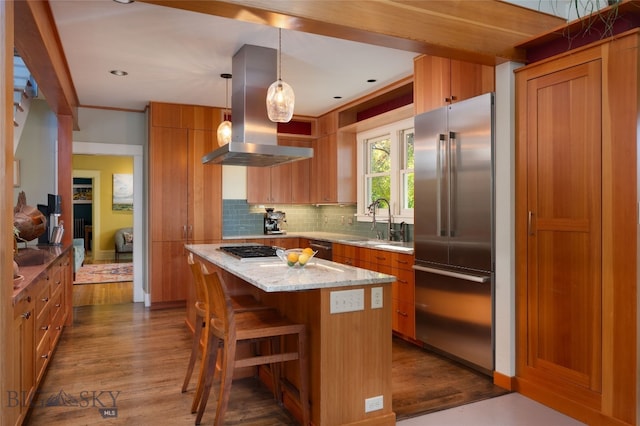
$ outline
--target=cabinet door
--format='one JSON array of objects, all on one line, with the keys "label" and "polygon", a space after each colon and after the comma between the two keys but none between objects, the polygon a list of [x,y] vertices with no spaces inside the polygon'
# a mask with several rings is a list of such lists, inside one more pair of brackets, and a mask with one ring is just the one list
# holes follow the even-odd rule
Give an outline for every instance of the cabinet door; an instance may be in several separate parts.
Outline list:
[{"label": "cabinet door", "polygon": [[152,241],[185,241],[187,237],[188,209],[187,176],[188,150],[187,145],[188,131],[183,129],[151,127],[150,159],[149,163],[150,173],[149,193],[150,201],[150,217],[151,237]]},{"label": "cabinet door", "polygon": [[314,153],[312,164],[313,174],[313,192],[312,197],[314,201],[318,203],[337,202],[337,159],[335,155],[337,151],[337,137],[335,133],[330,135],[319,137],[313,145]]},{"label": "cabinet door", "polygon": [[518,176],[526,182],[526,209],[519,203],[518,216],[522,225],[519,237],[527,243],[518,250],[526,257],[526,263],[519,264],[518,310],[520,321],[526,327],[518,332],[518,374],[537,383],[554,383],[562,388],[563,395],[579,401],[599,401],[602,384],[602,268],[601,235],[602,231],[601,118],[601,61],[593,61],[517,83],[524,91],[518,107],[524,115],[520,123],[519,159],[526,158],[526,165]]},{"label": "cabinet door", "polygon": [[291,203],[291,197],[292,183],[291,179],[292,173],[292,164],[284,164],[282,165],[268,168],[271,174],[270,181],[271,203]]},{"label": "cabinet door", "polygon": [[414,102],[416,114],[432,110],[448,104],[448,99],[450,96],[451,79],[450,66],[451,61],[447,58],[427,55],[422,55],[415,59],[414,64]]},{"label": "cabinet door", "polygon": [[152,242],[151,247],[151,256],[154,261],[150,264],[151,303],[153,304],[177,302],[186,300],[187,292],[187,286],[191,284],[190,276],[191,272],[188,267],[186,255],[183,242]]},{"label": "cabinet door", "polygon": [[[295,161],[289,165],[290,169],[290,182],[291,194],[290,201],[294,204],[305,204],[311,202],[310,187],[312,183],[311,173],[312,159]],[[282,142],[283,145],[290,146],[311,148],[312,144],[311,141],[286,140]]]},{"label": "cabinet door", "polygon": [[247,202],[251,204],[268,203],[272,202],[271,199],[271,172],[269,167],[247,167]]},{"label": "cabinet door", "polygon": [[449,99],[451,103],[457,102],[487,93],[491,92],[495,90],[494,75],[494,68],[490,66],[455,60],[451,60],[450,67],[450,94]]},{"label": "cabinet door", "polygon": [[[18,296],[14,306],[12,337],[13,341],[9,348],[15,362],[16,367],[9,372],[9,385],[6,391],[11,393],[8,403],[12,418],[21,419],[26,415],[30,402],[34,395],[36,377],[35,376],[35,326],[34,303],[30,292],[26,289]],[[17,423],[13,421],[7,424],[22,424],[21,420]]]},{"label": "cabinet door", "polygon": [[195,243],[216,241],[222,239],[221,220],[222,212],[221,208],[222,200],[222,165],[203,164],[201,160],[204,155],[218,147],[216,133],[208,130],[189,130],[189,139],[188,198],[189,202],[188,211],[188,240]]}]

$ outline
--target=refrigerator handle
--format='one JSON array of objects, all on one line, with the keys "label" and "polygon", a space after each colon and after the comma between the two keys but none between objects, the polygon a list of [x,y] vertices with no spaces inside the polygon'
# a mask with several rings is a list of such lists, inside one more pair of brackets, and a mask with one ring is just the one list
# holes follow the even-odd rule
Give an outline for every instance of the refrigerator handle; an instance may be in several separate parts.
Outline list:
[{"label": "refrigerator handle", "polygon": [[449,141],[450,159],[449,163],[450,172],[449,176],[450,188],[450,218],[449,237],[455,237],[457,226],[456,217],[457,219],[457,158],[459,151],[458,141],[456,137],[456,133],[451,131],[449,134]]},{"label": "refrigerator handle", "polygon": [[447,229],[446,213],[445,209],[447,205],[447,201],[445,197],[447,189],[447,179],[444,179],[448,173],[447,156],[443,155],[446,140],[444,134],[439,134],[437,144],[437,164],[438,194],[437,223],[438,235],[442,237],[447,237]]},{"label": "refrigerator handle", "polygon": [[480,276],[472,275],[451,271],[434,268],[427,267],[418,265],[413,265],[413,269],[415,270],[456,278],[474,282],[479,283],[486,283],[490,281],[491,277],[489,276]]}]

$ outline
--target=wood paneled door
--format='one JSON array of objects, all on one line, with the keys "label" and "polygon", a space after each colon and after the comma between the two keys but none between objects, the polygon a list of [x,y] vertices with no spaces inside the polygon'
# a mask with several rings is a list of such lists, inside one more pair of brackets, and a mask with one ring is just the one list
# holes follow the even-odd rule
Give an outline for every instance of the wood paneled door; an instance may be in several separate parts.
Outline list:
[{"label": "wood paneled door", "polygon": [[516,70],[516,106],[517,128],[516,161],[516,316],[517,367],[514,390],[589,424],[637,424],[638,211],[638,130],[640,73],[638,49],[640,30],[636,29],[623,36],[617,36]]},{"label": "wood paneled door", "polygon": [[523,292],[526,297],[526,306],[521,306],[528,332],[522,336],[527,351],[520,356],[520,372],[524,375],[542,376],[547,380],[560,383],[583,398],[593,398],[601,389],[601,327],[602,305],[601,252],[601,192],[600,61],[594,61],[527,81],[528,136],[526,185],[527,189],[527,282]]}]

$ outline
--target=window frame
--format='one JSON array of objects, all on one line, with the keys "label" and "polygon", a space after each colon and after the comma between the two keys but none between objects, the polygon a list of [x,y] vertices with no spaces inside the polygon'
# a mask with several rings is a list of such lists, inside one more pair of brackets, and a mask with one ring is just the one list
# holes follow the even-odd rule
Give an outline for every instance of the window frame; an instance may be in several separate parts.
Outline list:
[{"label": "window frame", "polygon": [[[361,222],[372,222],[372,216],[367,212],[366,187],[367,153],[366,149],[368,140],[381,138],[387,135],[391,141],[390,147],[391,157],[390,185],[391,191],[390,199],[392,216],[395,223],[405,222],[409,224],[414,224],[413,209],[403,209],[401,199],[403,181],[401,172],[404,161],[404,135],[406,130],[414,129],[414,118],[406,119],[357,133],[356,137],[357,143],[357,206],[356,221]],[[388,216],[386,205],[376,211],[376,217],[386,221]]]}]

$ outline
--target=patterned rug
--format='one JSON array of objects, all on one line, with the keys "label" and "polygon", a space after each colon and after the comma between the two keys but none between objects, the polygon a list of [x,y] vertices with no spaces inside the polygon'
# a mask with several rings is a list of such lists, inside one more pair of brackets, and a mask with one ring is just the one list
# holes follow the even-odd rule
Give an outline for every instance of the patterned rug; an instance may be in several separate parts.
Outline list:
[{"label": "patterned rug", "polygon": [[76,273],[76,277],[73,284],[88,284],[114,282],[125,282],[133,280],[133,263],[109,263],[107,264],[84,264]]}]

